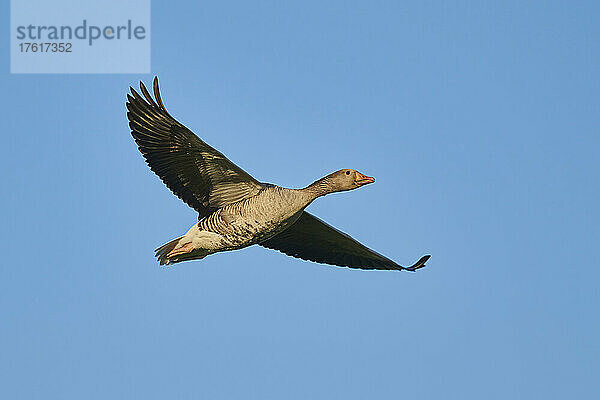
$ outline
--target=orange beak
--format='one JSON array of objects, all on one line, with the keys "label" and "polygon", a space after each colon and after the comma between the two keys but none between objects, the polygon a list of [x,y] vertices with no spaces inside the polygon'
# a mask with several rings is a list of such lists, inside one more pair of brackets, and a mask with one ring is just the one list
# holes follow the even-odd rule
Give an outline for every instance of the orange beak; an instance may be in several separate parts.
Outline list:
[{"label": "orange beak", "polygon": [[376,180],[372,177],[370,177],[362,174],[358,172],[356,172],[356,179],[355,181],[358,186],[366,185],[367,184],[372,183]]}]

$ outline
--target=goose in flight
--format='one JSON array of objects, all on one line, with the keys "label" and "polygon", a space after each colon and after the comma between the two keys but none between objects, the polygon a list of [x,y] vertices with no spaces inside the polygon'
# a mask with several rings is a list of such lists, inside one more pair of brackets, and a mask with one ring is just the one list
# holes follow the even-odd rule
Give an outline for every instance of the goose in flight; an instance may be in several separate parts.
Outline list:
[{"label": "goose in flight", "polygon": [[141,96],[133,87],[127,97],[127,115],[132,135],[148,165],[174,194],[199,213],[199,221],[192,226],[186,234],[163,245],[156,250],[157,261],[162,265],[203,258],[214,253],[243,248],[255,244],[282,252],[291,256],[315,262],[360,269],[399,270],[414,271],[423,267],[430,256],[426,255],[410,266],[405,267],[374,251],[304,210],[313,200],[330,193],[352,190],[374,182],[373,178],[352,169],[343,169],[321,178],[303,189],[290,189],[259,182],[216,150],[207,144],[169,114],[164,105],[159,92],[158,80],[155,76],[153,84],[154,99],[140,81]]}]

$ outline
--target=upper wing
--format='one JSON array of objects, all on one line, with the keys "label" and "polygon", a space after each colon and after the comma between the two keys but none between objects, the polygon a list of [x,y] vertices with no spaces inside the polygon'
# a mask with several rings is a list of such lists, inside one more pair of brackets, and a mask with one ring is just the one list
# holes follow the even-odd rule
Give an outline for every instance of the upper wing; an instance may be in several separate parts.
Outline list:
[{"label": "upper wing", "polygon": [[414,271],[425,266],[425,262],[429,259],[429,255],[424,256],[416,263],[409,267],[404,267],[363,245],[348,235],[336,229],[314,216],[304,211],[296,222],[287,229],[268,240],[260,243],[261,246],[280,251],[288,255],[316,262],[361,269],[405,270]]},{"label": "upper wing", "polygon": [[173,118],[167,111],[160,96],[157,77],[152,84],[156,102],[151,96],[142,82],[139,83],[144,99],[132,88],[127,103],[129,125],[139,149],[149,166],[174,193],[203,217],[220,207],[255,195],[262,189],[262,185],[251,176],[229,160],[221,153],[204,142],[188,129]]}]

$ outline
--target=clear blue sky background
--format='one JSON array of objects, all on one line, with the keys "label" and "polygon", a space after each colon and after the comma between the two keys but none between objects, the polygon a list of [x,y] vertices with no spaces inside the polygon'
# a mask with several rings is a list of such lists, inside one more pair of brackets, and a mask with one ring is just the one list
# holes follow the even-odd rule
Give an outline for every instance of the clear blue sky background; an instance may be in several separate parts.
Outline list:
[{"label": "clear blue sky background", "polygon": [[334,170],[349,167],[377,177],[376,185],[324,198],[310,206],[310,211],[401,263],[412,263],[426,252],[433,255],[427,268],[416,273],[358,271],[301,261],[256,246],[165,269],[156,265],[153,248],[187,230],[197,217],[148,170],[128,131],[124,102],[129,85],[151,81],[152,75],[9,75],[8,26],[1,44],[3,170],[0,299],[0,397],[7,399],[57,398],[64,399],[178,398],[243,399],[421,399],[598,398],[599,342],[599,135],[600,7],[595,2],[296,2],[233,3],[154,1],[152,11],[152,73],[159,75],[167,108],[182,122],[261,181],[299,188]]}]

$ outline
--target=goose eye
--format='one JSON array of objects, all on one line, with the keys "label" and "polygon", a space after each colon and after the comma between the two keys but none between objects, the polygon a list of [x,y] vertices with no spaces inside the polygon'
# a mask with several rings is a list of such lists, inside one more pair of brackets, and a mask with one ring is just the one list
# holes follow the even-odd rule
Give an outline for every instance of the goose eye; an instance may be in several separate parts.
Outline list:
[{"label": "goose eye", "polygon": [[346,175],[349,175],[350,173],[350,171],[346,171]]}]

